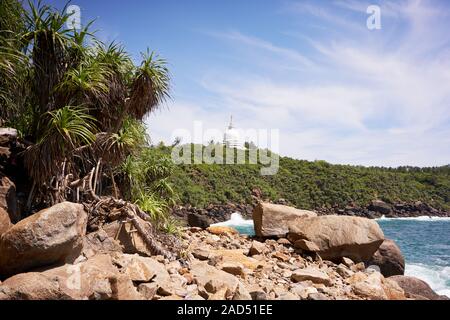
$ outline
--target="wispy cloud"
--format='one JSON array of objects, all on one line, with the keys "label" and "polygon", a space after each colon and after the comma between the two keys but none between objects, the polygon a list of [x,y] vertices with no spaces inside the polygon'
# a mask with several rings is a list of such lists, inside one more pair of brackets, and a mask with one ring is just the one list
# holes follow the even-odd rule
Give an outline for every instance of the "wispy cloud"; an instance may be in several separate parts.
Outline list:
[{"label": "wispy cloud", "polygon": [[[157,117],[158,121],[152,121],[156,132],[164,127],[190,126],[191,121],[200,120],[212,127],[222,128],[232,112],[241,127],[279,128],[281,135],[281,154],[305,159],[324,159],[331,162],[370,165],[441,165],[450,163],[450,101],[450,20],[445,12],[435,9],[433,3],[416,0],[397,2],[381,1],[382,15],[393,22],[384,24],[382,30],[372,32],[352,21],[346,21],[342,11],[364,12],[360,1],[336,1],[328,6],[311,3],[290,3],[299,15],[306,15],[330,27],[336,25],[348,30],[342,37],[332,37],[321,34],[308,34],[307,49],[294,41],[290,47],[278,45],[272,41],[235,31],[211,33],[217,41],[226,42],[233,48],[253,48],[258,54],[241,57],[244,65],[255,66],[253,73],[244,73],[236,67],[229,69],[223,66],[218,73],[205,68],[204,76],[197,81],[213,98],[218,109],[209,107],[211,101],[176,101],[172,108],[172,113]],[[274,72],[273,67],[282,64],[293,65],[292,69]],[[257,57],[270,53],[268,66],[261,64]],[[280,37],[286,36],[285,30],[280,30]],[[184,114],[174,121],[175,114]],[[302,32],[294,29],[291,33]],[[167,131],[159,136],[167,136]],[[341,11],[333,12],[335,7]]]},{"label": "wispy cloud", "polygon": [[268,52],[275,54],[280,57],[288,59],[293,63],[299,64],[303,66],[307,66],[311,67],[313,64],[311,60],[297,51],[295,50],[276,45],[268,41],[259,38],[246,35],[237,31],[232,31],[228,32],[208,32],[208,34],[215,37],[232,41],[236,43],[247,46],[259,49]]}]

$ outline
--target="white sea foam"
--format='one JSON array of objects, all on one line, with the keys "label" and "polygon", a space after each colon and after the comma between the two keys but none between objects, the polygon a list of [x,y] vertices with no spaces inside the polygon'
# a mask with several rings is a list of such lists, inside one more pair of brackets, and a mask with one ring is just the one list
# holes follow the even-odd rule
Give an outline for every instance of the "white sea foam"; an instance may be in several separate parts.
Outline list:
[{"label": "white sea foam", "polygon": [[446,295],[450,297],[450,267],[448,266],[445,267],[441,266],[431,266],[423,264],[407,264],[405,268],[405,275],[415,277],[420,279],[424,281],[429,284],[432,289],[437,293],[441,295]]},{"label": "white sea foam", "polygon": [[231,214],[230,220],[229,220],[211,225],[214,226],[220,226],[239,227],[253,227],[253,221],[252,219],[248,220],[244,219],[240,213],[236,212]]},{"label": "white sea foam", "polygon": [[436,217],[428,216],[408,217],[402,217],[388,218],[383,215],[382,217],[375,219],[376,220],[382,220],[380,221],[389,220],[402,220],[421,221],[450,221],[450,217]]}]

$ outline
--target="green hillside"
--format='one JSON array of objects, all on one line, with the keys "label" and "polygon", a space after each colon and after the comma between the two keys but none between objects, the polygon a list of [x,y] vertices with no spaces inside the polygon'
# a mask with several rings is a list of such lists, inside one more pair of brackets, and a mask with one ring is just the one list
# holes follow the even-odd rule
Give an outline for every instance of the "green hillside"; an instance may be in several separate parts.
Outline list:
[{"label": "green hillside", "polygon": [[[371,200],[380,199],[390,203],[401,202],[423,201],[437,208],[446,210],[450,210],[450,166],[427,168],[406,167],[394,168],[369,167],[331,164],[324,161],[310,161],[298,160],[286,157],[280,157],[280,167],[278,173],[272,176],[260,176],[260,165],[220,165],[216,164],[174,165],[173,172],[170,181],[179,198],[180,203],[201,207],[211,204],[231,202],[250,202],[252,189],[259,188],[262,192],[264,197],[273,200],[284,198],[297,207],[311,209],[326,206],[338,205],[342,207],[352,203],[359,205],[367,205]],[[171,148],[160,145],[152,150],[159,156],[170,156]]]}]

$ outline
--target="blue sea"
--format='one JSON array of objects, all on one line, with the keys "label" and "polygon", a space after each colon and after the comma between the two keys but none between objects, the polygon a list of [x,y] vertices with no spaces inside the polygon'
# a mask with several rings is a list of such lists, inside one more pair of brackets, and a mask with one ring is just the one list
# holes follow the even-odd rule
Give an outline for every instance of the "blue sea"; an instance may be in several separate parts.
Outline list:
[{"label": "blue sea", "polygon": [[[383,231],[386,238],[393,239],[401,249],[406,261],[406,265],[405,274],[416,277],[425,281],[439,294],[450,296],[450,218],[437,218],[427,217],[405,218],[385,218],[376,219]],[[223,222],[216,225],[226,225],[236,228],[241,234],[254,235],[253,220],[244,220],[239,213],[234,213],[229,221]]]}]

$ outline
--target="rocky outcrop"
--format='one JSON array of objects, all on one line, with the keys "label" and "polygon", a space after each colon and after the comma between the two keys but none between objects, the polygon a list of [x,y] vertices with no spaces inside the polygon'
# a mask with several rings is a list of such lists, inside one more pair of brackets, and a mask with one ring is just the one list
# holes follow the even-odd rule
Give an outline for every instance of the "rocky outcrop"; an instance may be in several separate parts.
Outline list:
[{"label": "rocky outcrop", "polygon": [[[142,299],[155,300],[249,300],[328,300],[353,299],[357,300],[392,299],[422,299],[426,297],[416,294],[405,294],[407,287],[394,280],[398,276],[386,278],[380,273],[372,269],[365,269],[363,263],[355,263],[348,258],[342,259],[343,263],[339,264],[300,252],[288,242],[270,239],[258,242],[238,234],[222,233],[218,235],[206,231],[193,228],[184,230],[182,236],[185,242],[185,253],[182,259],[171,261],[161,256],[144,257],[137,254],[126,254],[116,251],[95,251],[94,255],[87,259],[83,256],[78,257],[74,263],[13,276],[0,284],[0,299],[77,299],[138,300]],[[101,231],[87,235],[91,240],[106,237]],[[201,249],[203,254],[191,255]],[[255,250],[250,258],[249,253],[251,248]],[[421,294],[426,295],[421,288]]]},{"label": "rocky outcrop", "polygon": [[0,241],[0,275],[5,276],[29,270],[34,267],[38,267],[68,261],[77,257],[81,250],[84,235],[86,231],[87,214],[84,210],[83,205],[65,202],[43,210],[21,221],[12,227],[1,236]]},{"label": "rocky outcrop", "polygon": [[392,208],[390,205],[383,201],[379,200],[373,200],[369,206],[368,207],[369,210],[376,212],[378,212],[384,215],[388,215],[392,212]]},{"label": "rocky outcrop", "polygon": [[385,239],[378,249],[372,257],[367,263],[366,261],[366,266],[375,265],[379,267],[382,274],[386,277],[397,275],[403,275],[405,268],[405,260],[402,254],[400,249],[393,240]]},{"label": "rocky outcrop", "polygon": [[[348,258],[350,253],[364,256],[368,239],[375,238],[378,230],[364,219],[341,217],[339,221],[313,218],[297,218],[294,225],[311,226],[309,220],[320,220],[322,228],[312,228],[327,235],[327,238],[319,238],[330,245],[322,252],[327,252],[330,248],[347,256],[334,262],[320,255],[296,248],[298,241],[310,248],[318,248],[318,253],[326,246],[319,241],[315,244],[314,239],[297,238],[293,243],[286,238],[266,239],[243,236],[228,228],[185,228],[182,232],[181,254],[174,261],[171,256],[153,255],[149,257],[144,253],[127,254],[123,245],[118,239],[121,232],[133,234],[132,230],[127,230],[124,223],[113,232],[108,230],[112,223],[86,235],[79,233],[84,247],[80,255],[63,265],[43,265],[40,256],[28,256],[41,268],[13,276],[0,283],[0,300],[33,299],[122,300],[274,300],[327,300],[406,299],[405,290],[392,277],[386,278],[376,270],[366,267],[354,257]],[[78,220],[68,213],[83,208],[67,202],[46,210],[59,211],[59,215],[51,214],[45,218],[41,212],[25,220],[24,225],[16,231],[23,236],[16,238],[29,246],[23,239],[27,235],[37,240],[36,244],[49,243],[31,249],[23,245],[24,254],[18,255],[19,260],[27,269],[31,266],[23,258],[27,251],[37,252],[44,257],[56,257],[55,248],[59,248],[69,256],[68,243],[75,243],[66,235],[74,234],[73,230],[79,221],[85,220],[82,213],[75,214]],[[409,294],[410,299],[423,299],[420,295]],[[344,237],[338,233],[342,231],[355,235]],[[71,256],[79,252],[73,246]],[[335,248],[337,240],[342,242]],[[14,225],[5,234],[10,232]]]},{"label": "rocky outcrop", "polygon": [[8,230],[12,225],[9,215],[4,209],[0,208],[0,236]]},{"label": "rocky outcrop", "polygon": [[293,223],[294,220],[307,217],[315,217],[317,213],[306,210],[302,210],[287,206],[269,203],[260,202],[253,210],[253,217],[255,233],[259,237],[264,237],[285,236],[289,231],[289,225]]},{"label": "rocky outcrop", "polygon": [[299,219],[289,225],[288,239],[293,242],[295,247],[303,250],[318,253],[323,259],[332,260],[339,260],[343,257],[348,257],[357,262],[369,260],[379,247],[384,240],[384,234],[376,221],[358,217],[336,216],[321,216]]},{"label": "rocky outcrop", "polygon": [[417,278],[413,277],[400,275],[389,277],[389,279],[397,283],[404,291],[407,297],[410,298],[420,300],[448,300],[449,298],[445,296],[441,296],[434,292],[430,286],[425,282]]},{"label": "rocky outcrop", "polygon": [[390,217],[410,217],[425,216],[446,217],[450,216],[450,211],[435,208],[429,204],[419,201],[407,203],[404,202],[400,203],[389,203],[379,200],[374,200],[365,206],[359,206],[354,204],[350,204],[344,207],[337,206],[330,208],[317,208],[316,210],[322,215],[330,215],[334,214],[341,215],[357,216],[371,218],[379,218],[383,216]]}]

